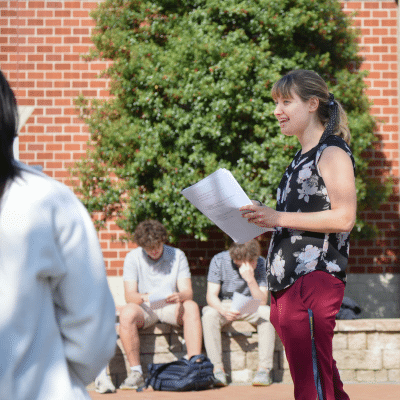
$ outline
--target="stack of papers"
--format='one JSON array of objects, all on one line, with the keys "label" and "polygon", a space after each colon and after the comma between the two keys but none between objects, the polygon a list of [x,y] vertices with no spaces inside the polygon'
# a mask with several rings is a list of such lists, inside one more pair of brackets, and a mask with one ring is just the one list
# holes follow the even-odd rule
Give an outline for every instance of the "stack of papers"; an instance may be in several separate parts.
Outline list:
[{"label": "stack of papers", "polygon": [[161,308],[168,304],[166,301],[166,298],[173,293],[170,287],[161,287],[160,289],[155,292],[153,292],[149,294],[149,298],[150,308],[152,309],[156,309]]},{"label": "stack of papers", "polygon": [[233,176],[230,171],[222,168],[195,184],[185,189],[181,192],[195,207],[205,215],[216,225],[227,234],[236,242],[240,244],[244,243],[270,230],[269,228],[261,228],[251,223],[249,223],[247,219],[243,218],[239,208],[253,203],[251,201]]},{"label": "stack of papers", "polygon": [[241,315],[248,314],[252,314],[256,312],[261,302],[259,299],[255,299],[252,297],[243,295],[243,294],[236,292],[233,293],[231,308],[232,310],[240,312]]}]

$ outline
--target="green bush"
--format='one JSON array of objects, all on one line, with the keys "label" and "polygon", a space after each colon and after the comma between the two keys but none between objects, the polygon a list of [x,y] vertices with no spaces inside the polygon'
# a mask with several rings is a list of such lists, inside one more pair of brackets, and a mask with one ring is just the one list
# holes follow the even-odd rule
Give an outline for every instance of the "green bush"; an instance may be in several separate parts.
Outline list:
[{"label": "green bush", "polygon": [[[180,193],[182,189],[198,181],[220,167],[229,169],[251,198],[257,198],[274,208],[276,189],[283,173],[299,146],[296,139],[283,137],[273,113],[274,105],[270,95],[271,85],[289,70],[299,68],[316,70],[329,84],[330,89],[343,104],[348,113],[352,135],[352,146],[358,170],[357,187],[360,213],[367,205],[374,207],[386,197],[376,198],[376,188],[367,175],[368,160],[362,158],[362,152],[372,147],[375,123],[369,112],[370,105],[365,92],[364,73],[359,70],[362,60],[358,54],[357,33],[337,0],[247,0],[166,0],[162,1],[106,0],[91,14],[97,24],[92,39],[95,46],[86,59],[113,59],[113,65],[101,76],[109,77],[112,83],[112,98],[106,101],[79,97],[76,103],[92,134],[87,158],[77,163],[75,173],[80,179],[79,191],[90,212],[101,212],[101,222],[115,217],[119,226],[129,234],[140,221],[149,218],[159,219],[170,230],[172,243],[182,234],[190,234],[204,241],[212,223],[192,206]],[[374,232],[358,217],[355,232],[365,237]]]}]

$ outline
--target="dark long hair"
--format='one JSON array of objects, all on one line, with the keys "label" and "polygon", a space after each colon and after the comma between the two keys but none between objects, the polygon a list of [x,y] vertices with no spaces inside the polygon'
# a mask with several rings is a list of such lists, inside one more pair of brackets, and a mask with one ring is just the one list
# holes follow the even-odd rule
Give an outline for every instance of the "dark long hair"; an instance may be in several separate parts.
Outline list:
[{"label": "dark long hair", "polygon": [[17,168],[14,162],[13,147],[13,142],[17,135],[18,125],[18,115],[16,99],[12,90],[2,72],[0,70],[0,189],[3,188],[8,179],[13,179],[17,173]]}]

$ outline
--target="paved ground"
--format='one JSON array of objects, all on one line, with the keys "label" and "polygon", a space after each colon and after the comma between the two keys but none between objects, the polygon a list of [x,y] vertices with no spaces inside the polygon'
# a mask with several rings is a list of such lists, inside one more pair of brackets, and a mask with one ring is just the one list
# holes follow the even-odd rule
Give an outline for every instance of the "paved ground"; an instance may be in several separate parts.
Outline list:
[{"label": "paved ground", "polygon": [[[265,388],[246,386],[231,385],[226,387],[197,392],[186,392],[180,393],[155,391],[143,392],[120,390],[113,394],[99,394],[93,391],[89,392],[93,400],[123,400],[127,399],[146,400],[184,400],[188,399],[193,400],[241,400],[245,399],[254,400],[293,400],[293,385],[277,383]],[[345,389],[352,400],[400,400],[400,384],[345,384]]]}]

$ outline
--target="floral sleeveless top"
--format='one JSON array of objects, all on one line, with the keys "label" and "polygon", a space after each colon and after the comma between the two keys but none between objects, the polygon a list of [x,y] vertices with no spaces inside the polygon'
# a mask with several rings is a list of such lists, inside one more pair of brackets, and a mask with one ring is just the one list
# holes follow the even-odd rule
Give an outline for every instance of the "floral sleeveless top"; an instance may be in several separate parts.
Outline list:
[{"label": "floral sleeveless top", "polygon": [[[300,277],[316,270],[324,271],[346,282],[345,270],[348,262],[349,248],[349,232],[337,233],[318,233],[277,227],[271,239],[267,261],[267,273],[268,289],[272,291],[278,291],[289,287]],[[303,155],[299,151],[286,171],[277,190],[277,211],[294,212],[313,212],[329,210],[331,206],[326,187],[317,165],[323,150],[330,146],[337,146],[344,150],[350,157],[355,168],[354,160],[350,149],[343,139],[334,135],[330,135],[315,147]]]}]

